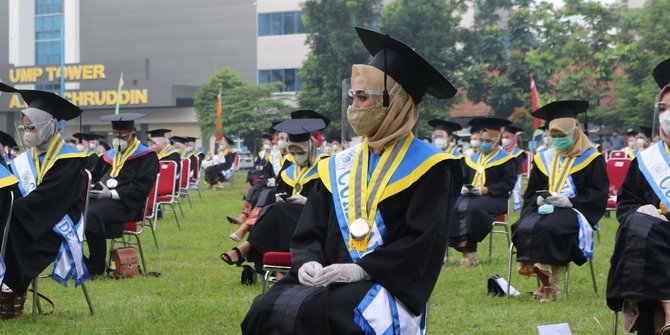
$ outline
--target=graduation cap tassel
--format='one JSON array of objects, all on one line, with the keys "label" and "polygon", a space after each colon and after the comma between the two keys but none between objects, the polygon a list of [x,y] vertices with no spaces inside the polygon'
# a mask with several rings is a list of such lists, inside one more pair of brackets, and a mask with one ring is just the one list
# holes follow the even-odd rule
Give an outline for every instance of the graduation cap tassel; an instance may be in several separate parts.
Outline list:
[{"label": "graduation cap tassel", "polygon": [[[383,101],[383,107],[388,107],[390,104],[390,99],[387,88],[387,58],[386,51],[387,49],[385,47],[384,52],[384,80]],[[387,37],[390,35],[386,35]]]}]

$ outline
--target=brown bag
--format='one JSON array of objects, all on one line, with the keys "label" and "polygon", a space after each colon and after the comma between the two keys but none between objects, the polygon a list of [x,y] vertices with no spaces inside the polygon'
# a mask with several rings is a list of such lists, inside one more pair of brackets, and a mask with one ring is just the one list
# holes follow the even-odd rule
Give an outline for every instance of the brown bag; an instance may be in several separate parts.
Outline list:
[{"label": "brown bag", "polygon": [[139,271],[137,253],[133,247],[120,247],[122,248],[117,248],[112,251],[112,258],[114,262],[115,266],[114,274],[126,277],[133,277],[139,275]]}]

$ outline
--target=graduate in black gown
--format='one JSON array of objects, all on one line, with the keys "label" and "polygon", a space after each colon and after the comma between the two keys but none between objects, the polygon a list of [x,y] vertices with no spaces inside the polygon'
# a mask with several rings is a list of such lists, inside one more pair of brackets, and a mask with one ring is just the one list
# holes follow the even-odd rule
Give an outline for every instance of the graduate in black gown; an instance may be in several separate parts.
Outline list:
[{"label": "graduate in black gown", "polygon": [[9,167],[9,161],[16,156],[12,154],[13,148],[18,147],[18,145],[15,140],[12,136],[4,132],[0,131],[0,166]]},{"label": "graduate in black gown", "polygon": [[433,119],[427,123],[434,128],[432,136],[432,144],[436,146],[439,149],[460,159],[465,158],[455,143],[455,137],[454,132],[462,129],[461,125],[457,123],[438,119]]},{"label": "graduate in black gown", "polygon": [[480,138],[480,150],[473,155],[465,157],[465,167],[464,180],[466,184],[460,191],[460,196],[451,212],[451,218],[448,233],[450,246],[463,253],[463,258],[460,263],[461,266],[478,265],[477,254],[477,244],[483,240],[491,231],[493,222],[496,216],[504,213],[507,209],[509,195],[515,185],[518,174],[518,168],[516,160],[500,147],[500,132],[502,127],[510,124],[509,120],[493,118],[477,118],[470,121],[470,125],[479,130]]},{"label": "graduate in black gown", "polygon": [[238,264],[246,258],[250,261],[260,264],[263,254],[268,251],[288,251],[290,242],[304,207],[307,198],[312,191],[319,177],[317,165],[321,158],[317,153],[316,139],[312,136],[311,131],[323,129],[326,123],[319,119],[305,119],[303,120],[288,120],[276,125],[276,129],[287,133],[289,137],[288,152],[293,157],[292,161],[286,160],[272,193],[265,196],[274,195],[275,199],[271,204],[267,203],[263,206],[255,222],[245,223],[229,237],[234,240],[240,240],[246,232],[251,231],[249,238],[239,246],[220,256],[227,264]]},{"label": "graduate in black gown", "polygon": [[225,135],[220,141],[219,152],[211,158],[212,162],[205,170],[205,178],[209,188],[222,189],[224,188],[224,182],[230,179],[232,175],[232,169],[237,155],[232,150],[233,140]]},{"label": "graduate in black gown", "polygon": [[636,328],[639,334],[670,334],[670,256],[670,223],[668,223],[670,202],[667,196],[667,185],[661,181],[668,176],[670,161],[668,154],[670,147],[670,59],[666,59],[653,70],[653,74],[661,90],[657,98],[656,107],[660,123],[659,135],[662,140],[644,150],[632,161],[624,182],[617,196],[617,218],[620,223],[617,233],[607,284],[607,304],[614,311],[623,311],[624,327],[627,332]]},{"label": "graduate in black gown", "polygon": [[516,247],[519,273],[526,276],[537,275],[541,284],[534,294],[534,298],[543,301],[555,299],[559,280],[564,273],[566,265],[571,262],[581,265],[593,256],[593,231],[597,229],[597,224],[605,212],[609,189],[609,184],[604,159],[580,128],[576,115],[588,110],[588,101],[567,100],[553,102],[542,107],[534,112],[533,116],[547,121],[552,147],[535,154],[527,188],[524,195],[524,204],[520,219],[512,227],[513,241]]},{"label": "graduate in black gown", "polygon": [[105,269],[106,251],[106,239],[122,236],[124,222],[134,221],[144,206],[151,189],[155,183],[159,168],[158,157],[154,151],[140,143],[135,131],[134,121],[144,116],[144,114],[127,113],[101,117],[102,121],[112,121],[112,149],[106,152],[92,172],[92,184],[96,184],[92,190],[87,219],[86,236],[89,249],[89,256],[87,260],[89,271],[92,276],[102,275]]},{"label": "graduate in black gown", "polygon": [[169,139],[165,135],[172,130],[168,129],[156,129],[146,132],[150,137],[148,140],[149,144],[149,148],[156,152],[159,161],[171,161],[176,163],[177,172],[176,173],[176,182],[179,181],[181,174],[180,175],[181,170],[182,160],[180,152],[171,145]]},{"label": "graduate in black gown", "polygon": [[[11,164],[12,172],[18,180],[18,191],[15,196],[5,258],[6,270],[0,295],[0,318],[5,319],[19,316],[22,312],[28,284],[52,262],[62,266],[65,261],[66,268],[59,270],[54,266],[53,278],[63,285],[73,276],[76,286],[88,277],[82,257],[72,259],[76,266],[71,268],[68,256],[64,256],[59,250],[71,252],[78,256],[82,254],[81,236],[76,229],[81,226],[81,216],[83,208],[81,193],[83,186],[82,172],[86,162],[85,156],[70,145],[66,144],[60,133],[58,120],[69,120],[81,115],[81,109],[53,93],[33,90],[17,90],[0,83],[0,91],[20,93],[29,107],[21,111],[22,142],[26,151],[14,158]],[[12,179],[2,178],[6,181]]]},{"label": "graduate in black gown", "polygon": [[347,111],[348,120],[358,135],[367,137],[363,142],[319,163],[319,179],[310,195],[291,243],[292,267],[288,275],[263,295],[255,299],[242,325],[242,334],[379,334],[396,328],[404,334],[421,334],[425,326],[424,311],[439,274],[446,245],[446,223],[455,185],[460,188],[461,179],[458,161],[429,144],[413,137],[411,130],[418,118],[418,104],[426,92],[439,98],[451,98],[457,91],[446,78],[409,47],[391,37],[357,27],[358,35],[374,57],[369,65],[353,64],[350,95],[354,101]]},{"label": "graduate in black gown", "polygon": [[94,142],[102,137],[99,135],[88,133],[76,133],[72,136],[77,139],[76,149],[83,153],[87,158],[86,170],[92,171],[100,157],[97,154],[97,144]]}]

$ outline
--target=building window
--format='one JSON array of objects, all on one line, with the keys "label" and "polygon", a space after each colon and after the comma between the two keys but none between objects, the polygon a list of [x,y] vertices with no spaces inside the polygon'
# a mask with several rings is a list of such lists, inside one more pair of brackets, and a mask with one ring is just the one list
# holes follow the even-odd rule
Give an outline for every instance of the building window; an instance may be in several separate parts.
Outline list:
[{"label": "building window", "polygon": [[299,34],[304,33],[304,27],[301,20],[301,11],[294,11],[292,12],[288,12],[266,13],[258,15],[258,32],[259,36],[283,35],[292,34]]},{"label": "building window", "polygon": [[279,89],[280,92],[296,92],[300,90],[301,82],[299,76],[299,69],[276,69],[272,70],[259,70],[259,84],[266,84],[278,82],[282,83],[282,85]]},{"label": "building window", "polygon": [[62,15],[61,10],[62,4],[62,0],[35,0],[35,61],[36,65],[59,64],[60,62],[62,50]]}]

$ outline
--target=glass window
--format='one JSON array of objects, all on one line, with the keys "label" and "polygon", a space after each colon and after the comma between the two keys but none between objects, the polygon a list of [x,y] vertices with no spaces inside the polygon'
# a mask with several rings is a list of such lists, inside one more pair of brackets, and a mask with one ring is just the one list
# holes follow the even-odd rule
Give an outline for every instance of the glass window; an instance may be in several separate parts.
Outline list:
[{"label": "glass window", "polygon": [[39,15],[42,14],[60,14],[61,10],[61,0],[35,0],[35,14]]},{"label": "glass window", "polygon": [[62,0],[35,0],[35,4],[36,8],[35,13],[35,59],[36,65],[59,64],[62,50],[62,15],[61,10]]},{"label": "glass window", "polygon": [[281,88],[280,86],[278,92],[296,92],[300,90],[301,83],[299,76],[299,69],[276,69],[272,70],[259,70],[259,83],[266,84],[278,82],[282,83]]},{"label": "glass window", "polygon": [[300,11],[294,11],[292,12],[283,12],[259,14],[258,19],[258,32],[260,37],[261,36],[282,35],[304,33],[304,27],[302,24]]}]

